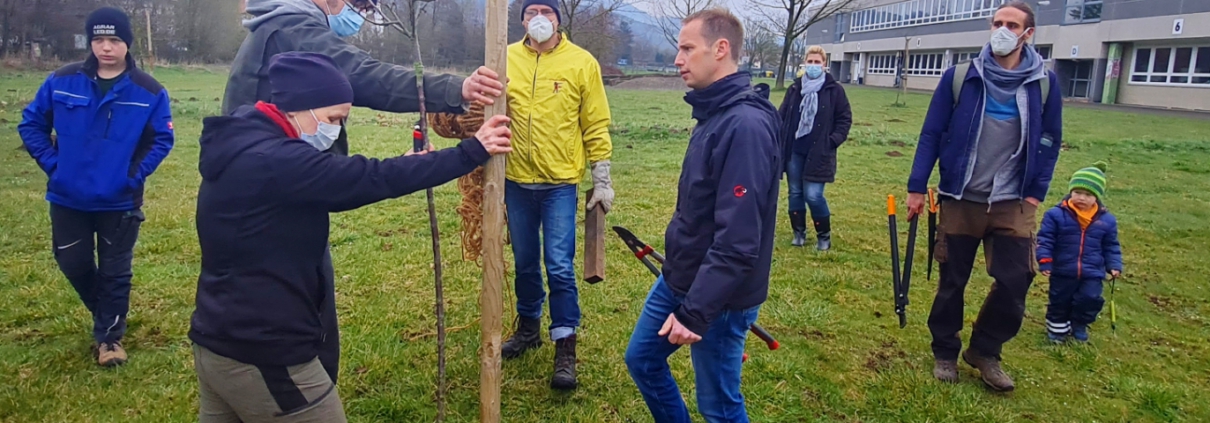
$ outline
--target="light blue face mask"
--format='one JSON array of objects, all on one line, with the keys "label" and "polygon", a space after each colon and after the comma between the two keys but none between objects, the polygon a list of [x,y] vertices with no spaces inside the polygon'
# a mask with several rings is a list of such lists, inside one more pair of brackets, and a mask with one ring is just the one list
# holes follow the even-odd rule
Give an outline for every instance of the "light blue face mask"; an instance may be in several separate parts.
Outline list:
[{"label": "light blue face mask", "polygon": [[[301,131],[301,125],[299,124],[300,132],[299,130],[300,139],[309,144],[320,151],[326,151],[331,148],[339,136],[341,129],[340,125],[331,124],[319,121],[312,109],[311,111],[312,117],[317,123],[317,130],[315,134],[307,134]],[[297,118],[295,118],[296,123],[297,125]]]},{"label": "light blue face mask", "polygon": [[360,30],[365,20],[363,16],[346,3],[338,14],[328,16],[330,27],[339,37],[348,37],[357,34]]},{"label": "light blue face mask", "polygon": [[824,74],[822,65],[806,65],[806,76],[811,79],[816,79],[822,76]]}]

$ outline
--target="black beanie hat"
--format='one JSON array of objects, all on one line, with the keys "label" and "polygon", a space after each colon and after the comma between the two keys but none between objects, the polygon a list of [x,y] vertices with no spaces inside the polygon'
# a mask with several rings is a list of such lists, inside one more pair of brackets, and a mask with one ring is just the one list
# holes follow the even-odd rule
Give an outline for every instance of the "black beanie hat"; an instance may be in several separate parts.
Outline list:
[{"label": "black beanie hat", "polygon": [[553,9],[556,15],[557,23],[562,23],[561,15],[559,7],[557,0],[524,0],[522,10],[522,16],[528,8],[533,5],[544,5],[549,7]]},{"label": "black beanie hat", "polygon": [[90,41],[94,38],[100,36],[114,36],[119,38],[126,43],[128,47],[133,45],[133,34],[130,21],[126,13],[119,9],[112,7],[104,7],[94,11],[88,16],[85,26],[85,31]]},{"label": "black beanie hat", "polygon": [[275,55],[271,58],[268,73],[271,90],[272,103],[284,112],[294,112],[331,106],[346,103],[352,103],[354,96],[352,87],[345,74],[336,65],[333,59],[323,54],[299,52],[288,52]]}]

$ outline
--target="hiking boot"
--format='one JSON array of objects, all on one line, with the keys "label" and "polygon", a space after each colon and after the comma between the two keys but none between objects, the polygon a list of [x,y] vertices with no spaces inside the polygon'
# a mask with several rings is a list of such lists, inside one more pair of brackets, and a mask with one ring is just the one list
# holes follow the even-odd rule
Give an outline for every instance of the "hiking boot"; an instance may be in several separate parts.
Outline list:
[{"label": "hiking boot", "polygon": [[1089,341],[1089,336],[1088,327],[1083,325],[1073,325],[1072,335],[1075,340],[1082,343],[1085,343]]},{"label": "hiking boot", "polygon": [[1012,380],[1001,368],[999,360],[993,358],[981,356],[969,349],[963,352],[962,357],[965,362],[979,370],[981,378],[986,385],[991,389],[998,392],[1009,392],[1014,390],[1015,386]]},{"label": "hiking boot", "polygon": [[540,319],[534,317],[533,319],[520,317],[518,328],[509,339],[505,341],[501,348],[501,354],[504,359],[512,359],[518,357],[528,350],[540,347],[542,343],[540,332]]},{"label": "hiking boot", "polygon": [[1066,334],[1062,333],[1058,333],[1047,331],[1047,337],[1050,342],[1056,344],[1062,344],[1066,342]]},{"label": "hiking boot", "polygon": [[799,211],[789,212],[790,220],[794,235],[792,245],[796,247],[801,247],[805,245],[806,241],[806,219],[805,212]]},{"label": "hiking boot", "polygon": [[816,249],[819,251],[826,251],[830,250],[831,244],[831,237],[830,216],[826,216],[822,218],[814,220],[813,222],[817,235],[817,242]]},{"label": "hiking boot", "polygon": [[555,362],[555,370],[551,380],[551,387],[558,390],[573,390],[577,387],[576,368],[576,335],[573,334],[565,338],[555,341],[556,345]]},{"label": "hiking boot", "polygon": [[101,342],[97,347],[97,363],[103,367],[113,367],[124,364],[128,358],[127,354],[121,345],[120,341]]},{"label": "hiking boot", "polygon": [[959,377],[956,360],[949,360],[935,359],[935,366],[933,372],[935,378],[940,381],[948,383],[959,383]]}]

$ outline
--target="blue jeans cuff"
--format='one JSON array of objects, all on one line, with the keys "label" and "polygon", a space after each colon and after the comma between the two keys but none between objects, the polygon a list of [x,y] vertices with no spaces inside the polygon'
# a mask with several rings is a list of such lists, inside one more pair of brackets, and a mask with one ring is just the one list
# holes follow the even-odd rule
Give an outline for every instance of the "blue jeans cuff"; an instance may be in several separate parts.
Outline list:
[{"label": "blue jeans cuff", "polygon": [[550,329],[550,337],[552,341],[557,341],[571,336],[576,334],[576,328],[572,327],[559,327]]}]

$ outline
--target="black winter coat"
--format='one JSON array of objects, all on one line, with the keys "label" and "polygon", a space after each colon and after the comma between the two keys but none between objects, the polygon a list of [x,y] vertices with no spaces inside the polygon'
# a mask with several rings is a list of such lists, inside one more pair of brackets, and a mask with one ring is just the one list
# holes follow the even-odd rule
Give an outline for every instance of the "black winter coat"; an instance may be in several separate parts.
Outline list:
[{"label": "black winter coat", "polygon": [[807,161],[804,168],[803,179],[810,182],[830,183],[834,182],[837,166],[836,149],[847,139],[852,123],[851,109],[843,87],[829,74],[825,74],[826,81],[820,91],[818,110],[814,121],[815,126],[811,133],[801,139],[795,137],[801,116],[802,88],[801,79],[795,81],[788,90],[779,111],[782,123],[779,133],[779,140],[782,144],[784,161],[787,165],[783,170],[787,169],[793,153],[807,152]]},{"label": "black winter coat", "polygon": [[189,336],[192,341],[225,357],[257,366],[291,366],[315,359],[332,330],[323,326],[336,320],[322,315],[325,296],[333,294],[332,280],[324,277],[324,257],[329,235],[329,213],[352,209],[446,183],[484,164],[490,156],[478,140],[467,140],[455,147],[426,154],[377,160],[358,156],[348,157],[322,152],[297,139],[291,138],[271,116],[251,106],[242,106],[229,116],[204,118],[200,146],[199,169],[202,179],[197,199],[196,224],[201,251],[201,269]]}]

